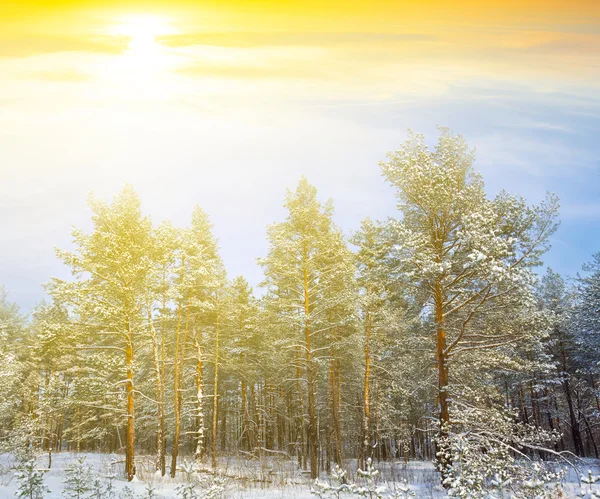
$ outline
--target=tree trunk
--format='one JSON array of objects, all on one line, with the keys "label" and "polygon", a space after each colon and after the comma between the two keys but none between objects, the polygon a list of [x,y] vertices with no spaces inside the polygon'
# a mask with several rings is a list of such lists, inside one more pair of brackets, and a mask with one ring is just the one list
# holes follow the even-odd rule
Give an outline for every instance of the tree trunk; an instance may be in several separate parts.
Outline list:
[{"label": "tree trunk", "polygon": [[165,473],[165,469],[163,465],[165,452],[164,447],[165,436],[164,431],[164,384],[161,375],[161,370],[158,345],[155,329],[153,323],[149,300],[147,301],[147,318],[150,329],[152,344],[153,355],[155,371],[155,379],[157,394],[157,457],[155,465],[155,470],[160,470],[163,477]]},{"label": "tree trunk", "polygon": [[213,470],[217,465],[217,443],[218,421],[218,397],[219,353],[219,316],[217,313],[215,332],[215,342],[214,365],[214,384],[213,407],[212,434],[212,464]]},{"label": "tree trunk", "polygon": [[597,460],[599,457],[599,453],[598,448],[594,439],[592,429],[584,413],[580,410],[580,414],[581,414],[587,430],[589,438],[593,448],[595,457]]},{"label": "tree trunk", "polygon": [[296,388],[295,392],[296,402],[296,442],[298,458],[298,466],[306,470],[306,458],[304,450],[305,449],[304,428],[304,406],[301,394],[301,369],[300,358],[301,360],[300,346],[296,351]]},{"label": "tree trunk", "polygon": [[315,380],[313,354],[311,346],[310,311],[308,274],[306,269],[304,269],[304,306],[305,320],[304,329],[306,358],[308,409],[309,421],[308,434],[308,438],[310,458],[310,466],[311,478],[314,479],[318,477],[318,439],[317,430]]},{"label": "tree trunk", "polygon": [[371,428],[370,395],[371,358],[370,344],[371,336],[371,317],[369,311],[365,312],[365,341],[364,350],[365,368],[363,384],[363,397],[362,404],[363,408],[362,423],[362,442],[361,451],[359,457],[359,465],[360,469],[365,469],[366,459],[371,457],[370,426]]},{"label": "tree trunk", "polygon": [[162,436],[161,472],[163,477],[166,473],[166,432],[165,409],[165,371],[166,347],[165,343],[166,331],[166,323],[164,315],[164,311],[166,308],[166,294],[163,293],[162,301],[161,322],[161,354],[160,358],[162,386],[162,400],[160,418],[160,433]]},{"label": "tree trunk", "polygon": [[197,355],[196,356],[196,398],[197,410],[196,417],[197,433],[195,455],[195,459],[198,463],[202,459],[204,448],[204,423],[203,400],[203,363],[201,346],[196,333],[195,334],[195,343]]},{"label": "tree trunk", "polygon": [[133,337],[128,318],[127,323],[126,365],[127,373],[127,415],[126,438],[126,455],[125,470],[128,481],[131,481],[135,475],[134,452],[134,397],[133,374],[133,355],[134,350]]},{"label": "tree trunk", "polygon": [[[180,432],[180,417],[181,405],[179,402],[181,394],[179,381],[180,377],[179,368],[180,368],[179,355],[180,346],[181,326],[182,304],[180,300],[177,310],[177,322],[175,342],[174,369],[174,415],[175,423],[173,444],[171,466],[171,476],[173,479],[176,475],[177,462],[179,446]],[[180,278],[183,279],[183,269]]]},{"label": "tree trunk", "polygon": [[[247,399],[247,385],[246,378],[243,374],[241,377],[241,403],[242,423],[242,427],[241,442],[242,450],[248,451],[250,450],[249,437],[249,415]],[[245,354],[242,352],[240,355],[241,362],[243,367],[245,366]]]},{"label": "tree trunk", "polygon": [[335,448],[334,459],[337,465],[341,467],[343,466],[342,457],[343,446],[342,439],[341,410],[341,363],[339,357],[335,361],[335,366],[337,369],[337,376],[334,376],[334,380],[336,384],[336,391],[335,389],[336,400],[334,416],[334,431],[336,443]]},{"label": "tree trunk", "polygon": [[561,343],[561,352],[563,372],[564,379],[563,386],[568,407],[571,426],[571,433],[573,442],[575,449],[575,454],[581,457],[584,456],[584,448],[579,426],[579,422],[576,416],[569,380],[569,376],[567,363],[567,359],[565,350]]},{"label": "tree trunk", "polygon": [[436,335],[436,355],[438,375],[439,436],[437,462],[442,478],[442,483],[446,480],[452,463],[446,441],[449,435],[449,428],[450,422],[448,402],[448,393],[447,393],[449,378],[446,354],[446,342],[445,319],[443,309],[443,295],[440,283],[436,281],[434,295],[434,304],[436,323],[437,328]]}]

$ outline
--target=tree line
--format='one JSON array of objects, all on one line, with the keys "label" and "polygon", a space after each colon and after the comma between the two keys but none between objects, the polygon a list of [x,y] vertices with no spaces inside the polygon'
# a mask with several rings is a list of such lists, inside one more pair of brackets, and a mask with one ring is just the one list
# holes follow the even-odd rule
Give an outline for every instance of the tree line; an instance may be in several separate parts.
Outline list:
[{"label": "tree line", "polygon": [[268,253],[257,261],[265,273],[259,298],[243,277],[228,279],[208,215],[196,207],[188,227],[152,223],[142,212],[139,198],[128,185],[110,203],[91,197],[92,232],[73,230],[73,250],[57,250],[57,256],[72,271],[73,280],[52,279],[45,287],[50,300],[39,305],[28,321],[3,293],[0,297],[0,445],[13,452],[43,452],[76,451],[124,452],[126,477],[131,480],[136,474],[136,454],[152,455],[159,473],[175,476],[183,455],[217,468],[220,456],[283,456],[294,460],[314,478],[353,457],[363,469],[367,459],[436,459],[444,483],[456,479],[454,461],[468,455],[474,467],[476,458],[496,452],[543,457],[569,453],[598,457],[600,406],[597,384],[600,340],[600,253],[584,267],[585,275],[570,283],[550,269],[540,278],[535,272],[557,226],[558,199],[550,194],[538,206],[503,191],[491,200],[485,193],[483,179],[473,167],[474,156],[462,137],[442,128],[437,146],[429,148],[422,135],[413,134],[380,164],[384,179],[396,189],[398,214],[384,221],[365,220],[349,238],[333,222],[333,202],[319,202],[316,189],[304,178],[285,197],[286,218],[267,227]]}]

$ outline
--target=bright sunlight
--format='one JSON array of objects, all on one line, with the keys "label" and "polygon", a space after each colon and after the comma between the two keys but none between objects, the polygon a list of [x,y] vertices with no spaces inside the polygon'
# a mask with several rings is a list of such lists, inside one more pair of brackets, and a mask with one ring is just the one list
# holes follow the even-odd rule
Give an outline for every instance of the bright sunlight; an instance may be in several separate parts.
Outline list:
[{"label": "bright sunlight", "polygon": [[101,66],[100,72],[103,79],[112,83],[106,88],[110,94],[129,95],[138,98],[157,98],[168,93],[165,87],[169,71],[175,66],[176,57],[157,41],[157,36],[178,33],[167,18],[159,16],[146,14],[132,14],[115,19],[114,27],[109,31],[115,35],[125,36],[129,38],[128,48],[122,55],[111,59]]}]

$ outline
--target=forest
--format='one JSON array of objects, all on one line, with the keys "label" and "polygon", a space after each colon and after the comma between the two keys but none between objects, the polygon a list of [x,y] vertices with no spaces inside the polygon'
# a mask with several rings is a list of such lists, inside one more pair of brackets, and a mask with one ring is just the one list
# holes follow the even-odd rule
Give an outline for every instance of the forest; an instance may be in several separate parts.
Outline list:
[{"label": "forest", "polygon": [[[562,276],[544,265],[543,257],[559,224],[559,200],[551,193],[537,205],[504,191],[490,198],[475,164],[475,155],[463,137],[442,127],[436,145],[430,146],[423,135],[413,134],[379,164],[382,177],[395,191],[398,213],[386,220],[363,220],[358,231],[346,235],[334,222],[334,202],[323,200],[305,177],[285,195],[286,218],[267,227],[268,252],[257,260],[265,279],[255,291],[243,276],[228,276],[208,214],[197,206],[187,227],[152,223],[132,186],[126,185],[110,202],[90,196],[93,230],[74,229],[71,249],[56,249],[57,258],[72,272],[71,280],[53,278],[44,286],[48,298],[26,317],[10,299],[10,289],[0,293],[0,451],[13,460],[20,497],[46,497],[42,477],[64,455],[114,455],[115,478],[129,483],[151,476],[181,484],[195,472],[217,479],[237,463],[270,463],[270,471],[251,472],[245,479],[284,483],[275,463],[283,463],[319,497],[430,497],[399,485],[393,495],[385,495],[375,470],[397,463],[434,462],[436,493],[458,497],[572,497],[562,490],[566,471],[600,457],[600,253],[590,257],[578,276]],[[194,484],[178,487],[178,497],[221,497],[204,493]],[[69,469],[77,479],[84,471],[83,459]],[[587,482],[590,495],[596,478],[590,471]],[[67,497],[118,497],[106,495],[71,495]],[[364,479],[362,488],[350,482]]]}]

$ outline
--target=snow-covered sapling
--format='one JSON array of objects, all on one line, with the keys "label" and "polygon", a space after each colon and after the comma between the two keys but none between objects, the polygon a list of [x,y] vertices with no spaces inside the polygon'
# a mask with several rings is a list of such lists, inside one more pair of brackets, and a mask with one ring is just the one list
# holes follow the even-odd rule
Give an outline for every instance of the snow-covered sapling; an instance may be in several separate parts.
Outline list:
[{"label": "snow-covered sapling", "polygon": [[132,490],[132,489],[127,486],[125,486],[120,492],[118,497],[120,498],[118,499],[135,499],[135,496]]},{"label": "snow-covered sapling", "polygon": [[149,483],[148,483],[145,488],[144,493],[141,497],[141,499],[157,499],[158,497],[157,493],[157,489],[153,484]]},{"label": "snow-covered sapling", "polygon": [[386,492],[386,488],[382,486],[376,486],[375,480],[380,471],[373,468],[372,463],[372,459],[368,457],[366,464],[366,470],[358,469],[357,474],[364,480],[365,485],[354,488],[354,492],[359,496],[379,499],[383,498],[383,494]]},{"label": "snow-covered sapling", "polygon": [[175,489],[177,493],[177,497],[181,499],[198,499],[201,497],[196,489],[196,479],[195,481],[196,470],[193,463],[184,461],[180,469],[184,474],[187,482],[179,486]]},{"label": "snow-covered sapling", "polygon": [[577,496],[587,499],[593,499],[600,498],[600,490],[594,490],[595,488],[594,484],[600,480],[600,475],[593,475],[591,470],[588,470],[587,476],[581,476],[581,481],[586,484],[586,487],[582,487],[580,492]]},{"label": "snow-covered sapling", "polygon": [[106,480],[106,484],[104,490],[106,499],[112,499],[116,498],[116,491],[113,482],[116,477],[116,474],[112,473],[110,473],[105,476]]},{"label": "snow-covered sapling", "polygon": [[116,492],[113,484],[113,480],[116,475],[108,474],[105,480],[101,480],[101,478],[96,475],[93,479],[91,489],[91,493],[89,499],[116,499]]},{"label": "snow-covered sapling", "polygon": [[69,499],[82,499],[86,494],[92,490],[92,481],[91,466],[84,464],[86,458],[78,458],[75,462],[68,465],[65,472],[66,476],[65,483],[65,488],[62,492],[63,495]]},{"label": "snow-covered sapling", "polygon": [[199,496],[202,499],[219,499],[224,497],[225,487],[225,481],[219,477],[215,477],[211,486],[206,489],[201,490]]},{"label": "snow-covered sapling", "polygon": [[49,493],[51,491],[43,484],[44,476],[44,472],[37,469],[36,466],[36,461],[33,459],[24,463],[18,470],[15,475],[18,483],[18,488],[16,493],[16,497],[24,499],[43,499],[45,493]]},{"label": "snow-covered sapling", "polygon": [[98,476],[95,476],[92,483],[91,489],[91,493],[89,497],[91,499],[106,499],[105,491],[105,487],[103,486],[102,482]]},{"label": "snow-covered sapling", "polygon": [[191,483],[187,483],[176,487],[177,497],[181,499],[200,499],[200,495],[198,493],[196,489],[195,484]]},{"label": "snow-covered sapling", "polygon": [[339,498],[342,492],[351,492],[352,487],[348,482],[347,477],[346,479],[347,472],[336,465],[330,476],[330,483],[316,479],[310,492],[320,498]]},{"label": "snow-covered sapling", "polygon": [[416,493],[412,490],[408,483],[406,479],[399,485],[397,485],[393,495],[390,496],[390,499],[409,499],[413,497],[416,497]]}]

